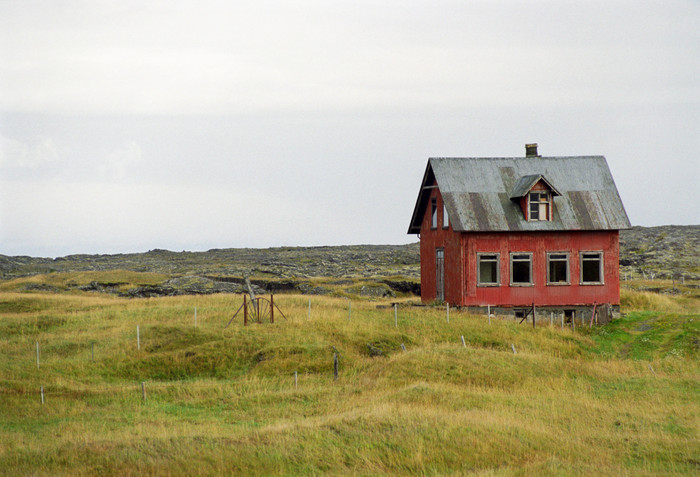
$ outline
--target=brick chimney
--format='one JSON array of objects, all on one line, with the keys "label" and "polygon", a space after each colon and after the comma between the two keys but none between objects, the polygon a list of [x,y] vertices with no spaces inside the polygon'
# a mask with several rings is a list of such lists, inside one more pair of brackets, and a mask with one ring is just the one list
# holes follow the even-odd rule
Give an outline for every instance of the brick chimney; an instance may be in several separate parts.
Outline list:
[{"label": "brick chimney", "polygon": [[538,153],[538,144],[536,143],[530,143],[532,144],[527,144],[525,145],[526,153],[526,157],[540,157]]}]

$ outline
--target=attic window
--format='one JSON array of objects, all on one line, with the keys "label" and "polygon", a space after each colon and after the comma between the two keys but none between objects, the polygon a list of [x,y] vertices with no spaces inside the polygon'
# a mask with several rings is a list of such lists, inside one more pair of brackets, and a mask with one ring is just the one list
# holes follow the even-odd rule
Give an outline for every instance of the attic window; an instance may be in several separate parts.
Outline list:
[{"label": "attic window", "polygon": [[528,193],[529,221],[550,221],[551,199],[551,194],[547,191],[537,191]]},{"label": "attic window", "polygon": [[437,228],[437,214],[438,216],[437,201],[434,197],[431,201],[431,226],[432,230]]},{"label": "attic window", "polygon": [[443,201],[443,228],[448,228],[449,226],[449,217],[448,212],[446,206]]}]

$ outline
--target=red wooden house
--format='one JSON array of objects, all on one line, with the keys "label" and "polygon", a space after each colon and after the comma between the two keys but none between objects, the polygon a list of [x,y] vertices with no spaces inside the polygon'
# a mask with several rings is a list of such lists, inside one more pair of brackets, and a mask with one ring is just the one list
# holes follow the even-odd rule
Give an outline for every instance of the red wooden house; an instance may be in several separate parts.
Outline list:
[{"label": "red wooden house", "polygon": [[526,145],[526,156],[511,158],[429,158],[408,232],[420,235],[421,295],[423,302],[446,302],[452,305],[483,309],[490,306],[497,311],[520,314],[534,306],[571,315],[598,305],[611,305],[607,309],[619,309],[619,230],[631,227],[604,156],[544,157],[537,155],[537,144]]}]

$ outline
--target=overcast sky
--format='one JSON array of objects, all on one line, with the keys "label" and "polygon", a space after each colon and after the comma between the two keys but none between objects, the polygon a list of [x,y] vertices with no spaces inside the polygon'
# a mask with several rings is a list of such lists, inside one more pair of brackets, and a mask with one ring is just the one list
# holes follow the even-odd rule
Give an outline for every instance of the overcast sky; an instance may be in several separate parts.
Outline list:
[{"label": "overcast sky", "polygon": [[696,0],[630,1],[505,0],[269,1],[64,1],[0,0],[0,254],[56,257],[76,253],[138,252],[158,248],[195,251],[215,248],[415,242],[416,236],[406,234],[427,159],[433,156],[523,156],[525,143],[538,142],[541,155],[605,155],[633,225],[699,224],[700,218],[700,2]]}]

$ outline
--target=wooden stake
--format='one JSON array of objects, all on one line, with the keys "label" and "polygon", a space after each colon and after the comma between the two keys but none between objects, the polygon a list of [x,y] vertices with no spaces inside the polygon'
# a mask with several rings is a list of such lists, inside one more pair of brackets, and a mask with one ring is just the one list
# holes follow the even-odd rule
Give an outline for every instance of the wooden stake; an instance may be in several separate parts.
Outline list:
[{"label": "wooden stake", "polygon": [[561,327],[563,330],[564,326],[564,316],[565,314],[563,310],[561,313]]},{"label": "wooden stake", "polygon": [[532,314],[533,328],[537,327],[536,326],[536,315],[535,304],[533,301],[532,310]]},{"label": "wooden stake", "polygon": [[247,326],[248,318],[248,312],[247,297],[244,293],[243,297],[244,297],[243,309],[244,307],[244,326]]},{"label": "wooden stake", "polygon": [[137,351],[141,350],[140,349],[140,338],[139,325],[136,326],[137,345]]},{"label": "wooden stake", "polygon": [[397,305],[395,302],[394,306],[395,324],[395,328],[398,328],[397,313]]},{"label": "wooden stake", "polygon": [[461,339],[463,346],[464,347],[466,348],[466,345],[465,340],[463,335],[462,334]]},{"label": "wooden stake", "polygon": [[146,401],[146,397],[145,382],[141,382],[142,393],[142,397],[143,401]]},{"label": "wooden stake", "polygon": [[42,406],[45,402],[44,395],[44,389],[42,385],[40,388],[41,400],[41,401]]},{"label": "wooden stake", "polygon": [[514,344],[511,344],[511,349],[512,347],[513,354],[517,354],[516,351],[515,346],[514,348]]},{"label": "wooden stake", "polygon": [[296,370],[294,373],[294,380],[295,390],[298,386],[298,375]]},{"label": "wooden stake", "polygon": [[270,296],[270,321],[272,325],[274,322],[274,297],[272,293]]},{"label": "wooden stake", "polygon": [[449,323],[449,303],[446,303],[446,322]]}]

